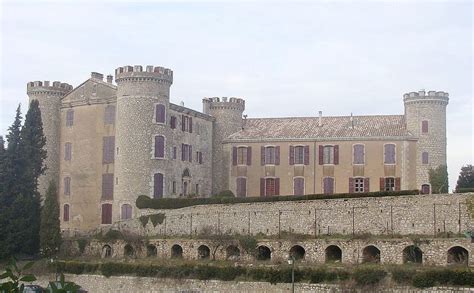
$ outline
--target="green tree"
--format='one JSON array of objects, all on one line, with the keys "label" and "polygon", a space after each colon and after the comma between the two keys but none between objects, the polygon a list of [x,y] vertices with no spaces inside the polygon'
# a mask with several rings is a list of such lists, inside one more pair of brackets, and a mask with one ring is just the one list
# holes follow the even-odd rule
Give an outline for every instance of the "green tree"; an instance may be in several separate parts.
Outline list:
[{"label": "green tree", "polygon": [[437,168],[429,170],[429,181],[431,185],[432,192],[433,194],[448,193],[448,187],[449,189],[448,181],[448,177],[447,166],[445,165],[441,165],[437,167]]},{"label": "green tree", "polygon": [[461,189],[468,188],[474,188],[474,166],[470,164],[467,165],[462,167],[457,181],[456,190],[458,193]]},{"label": "green tree", "polygon": [[54,255],[58,251],[61,244],[60,223],[59,217],[60,215],[59,206],[57,196],[57,190],[54,181],[50,182],[47,190],[43,207],[41,213],[40,241],[41,254],[48,257]]}]

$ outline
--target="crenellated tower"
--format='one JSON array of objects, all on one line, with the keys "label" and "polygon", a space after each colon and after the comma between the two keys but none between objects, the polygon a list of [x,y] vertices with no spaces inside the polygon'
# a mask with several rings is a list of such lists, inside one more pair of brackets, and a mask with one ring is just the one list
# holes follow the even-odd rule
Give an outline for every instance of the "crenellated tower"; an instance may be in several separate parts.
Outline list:
[{"label": "crenellated tower", "polygon": [[447,165],[447,160],[446,151],[447,147],[446,126],[446,107],[449,102],[449,94],[442,91],[427,91],[422,90],[418,92],[412,92],[404,94],[405,117],[407,129],[418,138],[416,160],[417,186],[421,189],[423,184],[429,184],[429,178],[428,173],[430,168],[435,168],[441,165]]},{"label": "crenellated tower", "polygon": [[[170,87],[173,81],[173,71],[162,67],[146,66],[144,70],[143,66],[125,66],[117,68],[115,72],[115,78],[117,85],[116,138],[115,136],[116,155],[114,171],[116,179],[114,193],[113,220],[119,220],[120,208],[124,203],[135,207],[135,200],[140,195],[153,196],[154,173],[165,173],[167,161],[162,159],[155,159],[153,153],[154,135],[162,135],[166,138],[168,131],[167,127],[169,105]],[[165,105],[165,123],[155,123],[155,108],[158,104]]]},{"label": "crenellated tower", "polygon": [[223,141],[230,135],[241,130],[242,128],[242,115],[245,109],[245,101],[240,98],[215,97],[211,98],[203,98],[203,112],[214,117],[215,119],[213,130],[213,158],[212,169],[213,195],[223,190],[228,189],[229,184],[228,179],[229,166],[231,166],[230,155],[229,151],[224,148]]},{"label": "crenellated tower", "polygon": [[60,111],[61,99],[74,88],[71,85],[57,81],[50,83],[50,81],[35,81],[27,83],[27,94],[29,97],[29,102],[35,99],[39,101],[39,105],[43,126],[43,131],[46,138],[46,143],[47,157],[44,163],[47,169],[43,175],[39,179],[39,184],[38,189],[41,195],[44,196],[49,183],[51,180],[55,180],[58,185],[59,167],[59,155],[60,149],[59,143],[60,127],[61,123],[60,116]]}]

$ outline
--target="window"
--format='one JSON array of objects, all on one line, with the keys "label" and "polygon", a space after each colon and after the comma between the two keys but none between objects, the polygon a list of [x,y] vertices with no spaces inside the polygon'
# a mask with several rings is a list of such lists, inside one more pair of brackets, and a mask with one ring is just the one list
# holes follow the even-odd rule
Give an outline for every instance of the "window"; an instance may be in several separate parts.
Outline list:
[{"label": "window", "polygon": [[195,194],[198,195],[199,195],[199,184],[196,184],[195,187]]},{"label": "window", "polygon": [[395,144],[385,144],[384,147],[384,163],[387,164],[395,164],[396,161],[395,156],[395,152],[396,148]]},{"label": "window", "polygon": [[113,163],[114,161],[115,138],[114,136],[113,136],[105,136],[107,137],[103,137],[103,163],[106,164]]},{"label": "window", "polygon": [[251,165],[251,160],[252,156],[251,147],[247,147],[241,146],[243,147],[233,147],[232,156],[233,165]]},{"label": "window", "polygon": [[428,152],[422,152],[422,164],[429,164],[429,156]]},{"label": "window", "polygon": [[237,197],[246,197],[247,189],[247,178],[243,177],[239,177],[238,179],[237,177],[236,184],[237,185],[236,187],[237,191],[236,192]]},{"label": "window", "polygon": [[363,193],[364,191],[364,178],[354,178],[354,192],[357,193]]},{"label": "window", "polygon": [[69,204],[65,204],[63,207],[63,220],[64,222],[68,222],[69,220]]},{"label": "window", "polygon": [[158,123],[165,123],[166,119],[165,110],[165,106],[162,104],[156,104],[155,107],[155,122]]},{"label": "window", "polygon": [[196,153],[196,161],[198,164],[202,164],[203,162],[202,157],[202,153],[203,152],[199,151],[197,152]]},{"label": "window", "polygon": [[261,149],[261,165],[279,165],[280,163],[280,147],[278,146],[268,146],[266,147],[262,146]]},{"label": "window", "polygon": [[177,147],[173,147],[173,159],[177,159]]},{"label": "window", "polygon": [[155,136],[154,141],[154,157],[157,158],[164,158],[165,141],[163,136]]},{"label": "window", "polygon": [[66,116],[66,126],[69,127],[73,126],[74,116],[74,110],[70,109],[68,111],[67,109]]},{"label": "window", "polygon": [[70,142],[66,142],[68,143],[65,143],[65,155],[64,159],[67,161],[70,161],[72,157],[72,144]]},{"label": "window", "polygon": [[384,189],[384,191],[394,191],[395,189],[395,178],[385,178]]},{"label": "window", "polygon": [[423,184],[421,187],[421,193],[424,194],[429,194],[431,193],[430,186],[429,184]]},{"label": "window", "polygon": [[123,204],[121,208],[121,218],[122,220],[131,219],[132,217],[132,206],[129,204]]},{"label": "window", "polygon": [[422,133],[428,133],[429,129],[428,128],[428,122],[429,121],[426,120],[422,121]]},{"label": "window", "polygon": [[64,187],[64,195],[70,195],[70,187],[71,179],[70,177],[66,177],[63,179]]},{"label": "window", "polygon": [[299,164],[309,165],[309,146],[290,146],[289,155],[289,163],[290,165]]},{"label": "window", "polygon": [[364,164],[365,162],[365,149],[364,145],[360,144],[357,144],[353,146],[353,164]]},{"label": "window", "polygon": [[304,164],[304,147],[302,146],[295,146],[294,149],[294,163],[297,164]]},{"label": "window", "polygon": [[401,178],[399,177],[381,177],[380,180],[380,191],[399,191],[401,188]]},{"label": "window", "polygon": [[369,178],[364,178],[360,177],[352,178],[353,177],[349,178],[349,193],[365,193],[369,192]]},{"label": "window", "polygon": [[323,180],[323,190],[324,194],[333,194],[334,192],[334,178],[330,177],[325,177]]},{"label": "window", "polygon": [[106,204],[102,204],[101,208],[102,216],[102,224],[111,224],[112,222],[112,204],[108,204],[108,203]]},{"label": "window", "polygon": [[154,186],[153,197],[156,198],[162,198],[163,196],[163,174],[159,173],[155,173],[154,176]]},{"label": "window", "polygon": [[324,146],[323,157],[323,163],[326,164],[334,164],[334,146]]},{"label": "window", "polygon": [[176,118],[175,116],[171,116],[170,121],[170,125],[171,129],[175,129],[176,127]]},{"label": "window", "polygon": [[187,144],[182,144],[181,153],[182,157],[182,161],[187,161],[192,162],[192,146]]},{"label": "window", "polygon": [[175,194],[176,194],[176,181],[173,181],[172,184],[172,193]]},{"label": "window", "polygon": [[294,195],[304,195],[304,189],[305,191],[304,184],[304,178],[295,178],[293,179],[294,191]]},{"label": "window", "polygon": [[107,105],[104,112],[104,124],[107,125],[114,124],[115,122],[115,106],[113,105]]},{"label": "window", "polygon": [[108,173],[110,174],[102,174],[102,199],[108,200],[112,200],[113,198],[113,184],[114,174],[112,173]]},{"label": "window", "polygon": [[261,196],[270,196],[279,195],[279,192],[280,182],[279,178],[261,178]]},{"label": "window", "polygon": [[183,131],[187,132],[192,133],[192,125],[193,125],[192,121],[192,117],[187,117],[189,116],[182,115],[182,122],[181,127],[182,125],[182,131]]}]

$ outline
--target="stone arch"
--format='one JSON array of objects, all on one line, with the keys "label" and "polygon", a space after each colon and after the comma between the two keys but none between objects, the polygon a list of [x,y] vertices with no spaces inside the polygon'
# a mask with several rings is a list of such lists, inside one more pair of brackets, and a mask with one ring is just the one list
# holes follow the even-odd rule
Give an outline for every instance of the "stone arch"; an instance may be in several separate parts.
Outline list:
[{"label": "stone arch", "polygon": [[329,245],[325,250],[325,261],[326,263],[337,262],[342,262],[342,251],[340,247],[336,245]]},{"label": "stone arch", "polygon": [[104,258],[108,258],[112,257],[112,247],[109,245],[107,244],[103,246],[102,249],[101,257]]},{"label": "stone arch", "polygon": [[148,257],[152,257],[157,256],[157,248],[156,246],[152,244],[148,244],[146,248],[147,250],[147,255]]},{"label": "stone arch", "polygon": [[362,252],[362,262],[365,263],[380,263],[380,257],[381,253],[379,249],[375,246],[373,245],[369,245],[364,248]]},{"label": "stone arch", "polygon": [[171,247],[171,258],[182,258],[183,256],[183,249],[180,245],[176,244]]},{"label": "stone arch", "polygon": [[305,250],[302,246],[298,245],[295,245],[290,249],[289,254],[291,258],[292,256],[294,260],[303,260],[305,256],[306,251]]},{"label": "stone arch", "polygon": [[270,260],[271,258],[271,252],[270,248],[264,245],[261,245],[257,247],[257,250],[256,259],[262,261],[266,260]]},{"label": "stone arch", "polygon": [[209,259],[210,257],[210,250],[208,246],[204,245],[200,245],[198,248],[198,258],[201,259]]},{"label": "stone arch", "polygon": [[403,251],[403,263],[416,263],[421,264],[422,262],[423,257],[423,253],[419,247],[414,245],[410,245],[410,246],[405,247]]},{"label": "stone arch", "polygon": [[190,178],[191,176],[190,172],[188,168],[185,168],[182,174],[182,178]]},{"label": "stone arch", "polygon": [[447,255],[447,263],[450,264],[459,264],[468,265],[469,256],[469,252],[464,247],[460,246],[453,246],[448,250]]},{"label": "stone arch", "polygon": [[240,250],[237,246],[233,245],[229,245],[226,249],[226,259],[232,260],[236,260],[240,258]]},{"label": "stone arch", "polygon": [[127,243],[124,247],[124,256],[127,257],[135,257],[135,250],[132,245],[128,244]]}]

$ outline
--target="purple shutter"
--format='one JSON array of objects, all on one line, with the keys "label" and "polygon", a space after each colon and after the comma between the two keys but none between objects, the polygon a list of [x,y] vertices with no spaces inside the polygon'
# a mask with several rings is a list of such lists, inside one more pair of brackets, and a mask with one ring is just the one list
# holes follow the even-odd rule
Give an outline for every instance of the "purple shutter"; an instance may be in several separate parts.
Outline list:
[{"label": "purple shutter", "polygon": [[189,162],[192,162],[192,153],[193,155],[192,150],[192,145],[189,145],[188,147],[189,155],[189,159],[188,157]]},{"label": "purple shutter", "polygon": [[155,136],[155,145],[154,154],[155,158],[164,158],[164,137],[162,136]]},{"label": "purple shutter", "polygon": [[161,104],[157,104],[155,107],[155,121],[158,123],[164,123],[166,121],[165,116],[165,106]]},{"label": "purple shutter", "polygon": [[295,147],[291,145],[290,144],[289,151],[289,165],[294,165],[295,163]]},{"label": "purple shutter", "polygon": [[274,195],[280,195],[280,178],[275,178],[275,184],[274,191]]},{"label": "purple shutter", "polygon": [[384,191],[385,189],[385,179],[384,177],[380,177],[379,182],[380,191]]},{"label": "purple shutter", "polygon": [[260,180],[260,196],[263,196],[261,197],[265,196],[265,180],[266,179],[262,178]]},{"label": "purple shutter", "polygon": [[186,116],[182,115],[182,121],[181,125],[182,131],[185,131],[186,128],[185,123],[185,117]]},{"label": "purple shutter", "polygon": [[276,146],[275,149],[275,165],[280,165],[280,146]]},{"label": "purple shutter", "polygon": [[265,165],[265,147],[263,146],[261,146],[261,164],[262,166]]},{"label": "purple shutter", "polygon": [[237,147],[233,147],[232,152],[232,162],[233,166],[236,166],[237,164]]},{"label": "purple shutter", "polygon": [[193,131],[193,128],[192,117],[189,117],[189,121],[188,119],[189,123],[189,128],[188,128],[190,133],[194,132]]},{"label": "purple shutter", "polygon": [[110,204],[102,204],[102,224],[111,224],[112,222],[112,205]]},{"label": "purple shutter", "polygon": [[334,164],[337,165],[339,164],[339,147],[338,145],[334,145]]},{"label": "purple shutter", "polygon": [[396,177],[395,180],[395,191],[400,191],[401,189],[401,179],[400,177]]},{"label": "purple shutter", "polygon": [[305,145],[307,146],[304,146],[304,163],[305,165],[309,165],[310,149],[309,145]]},{"label": "purple shutter", "polygon": [[364,192],[367,193],[370,191],[370,182],[369,178],[364,178]]},{"label": "purple shutter", "polygon": [[108,137],[103,137],[103,163],[106,164],[113,163],[114,161],[115,138],[114,136],[113,136],[106,136]]},{"label": "purple shutter", "polygon": [[354,179],[355,178],[351,177],[349,179],[349,193],[354,193]]},{"label": "purple shutter", "polygon": [[163,174],[159,173],[155,173],[154,176],[154,192],[153,194],[154,198],[162,198],[163,196]]},{"label": "purple shutter", "polygon": [[183,161],[185,161],[185,156],[186,152],[185,148],[185,144],[182,144],[181,146],[182,160]]},{"label": "purple shutter", "polygon": [[249,147],[247,147],[247,165],[249,166],[251,165],[252,157],[252,149],[249,145]]},{"label": "purple shutter", "polygon": [[319,145],[319,150],[318,154],[319,160],[319,165],[323,165],[324,163],[323,159],[324,157],[324,147],[323,145]]},{"label": "purple shutter", "polygon": [[304,195],[304,178],[294,178],[294,195]]},{"label": "purple shutter", "polygon": [[175,116],[171,116],[170,121],[170,125],[171,129],[175,129],[176,127],[176,118]]},{"label": "purple shutter", "polygon": [[428,152],[423,152],[422,155],[422,164],[428,164],[429,161]]},{"label": "purple shutter", "polygon": [[422,133],[428,133],[428,121],[424,120],[426,121],[422,121]]},{"label": "purple shutter", "polygon": [[114,174],[112,173],[108,173],[110,174],[103,174],[102,177],[102,199],[112,200],[113,198],[113,182]]}]

